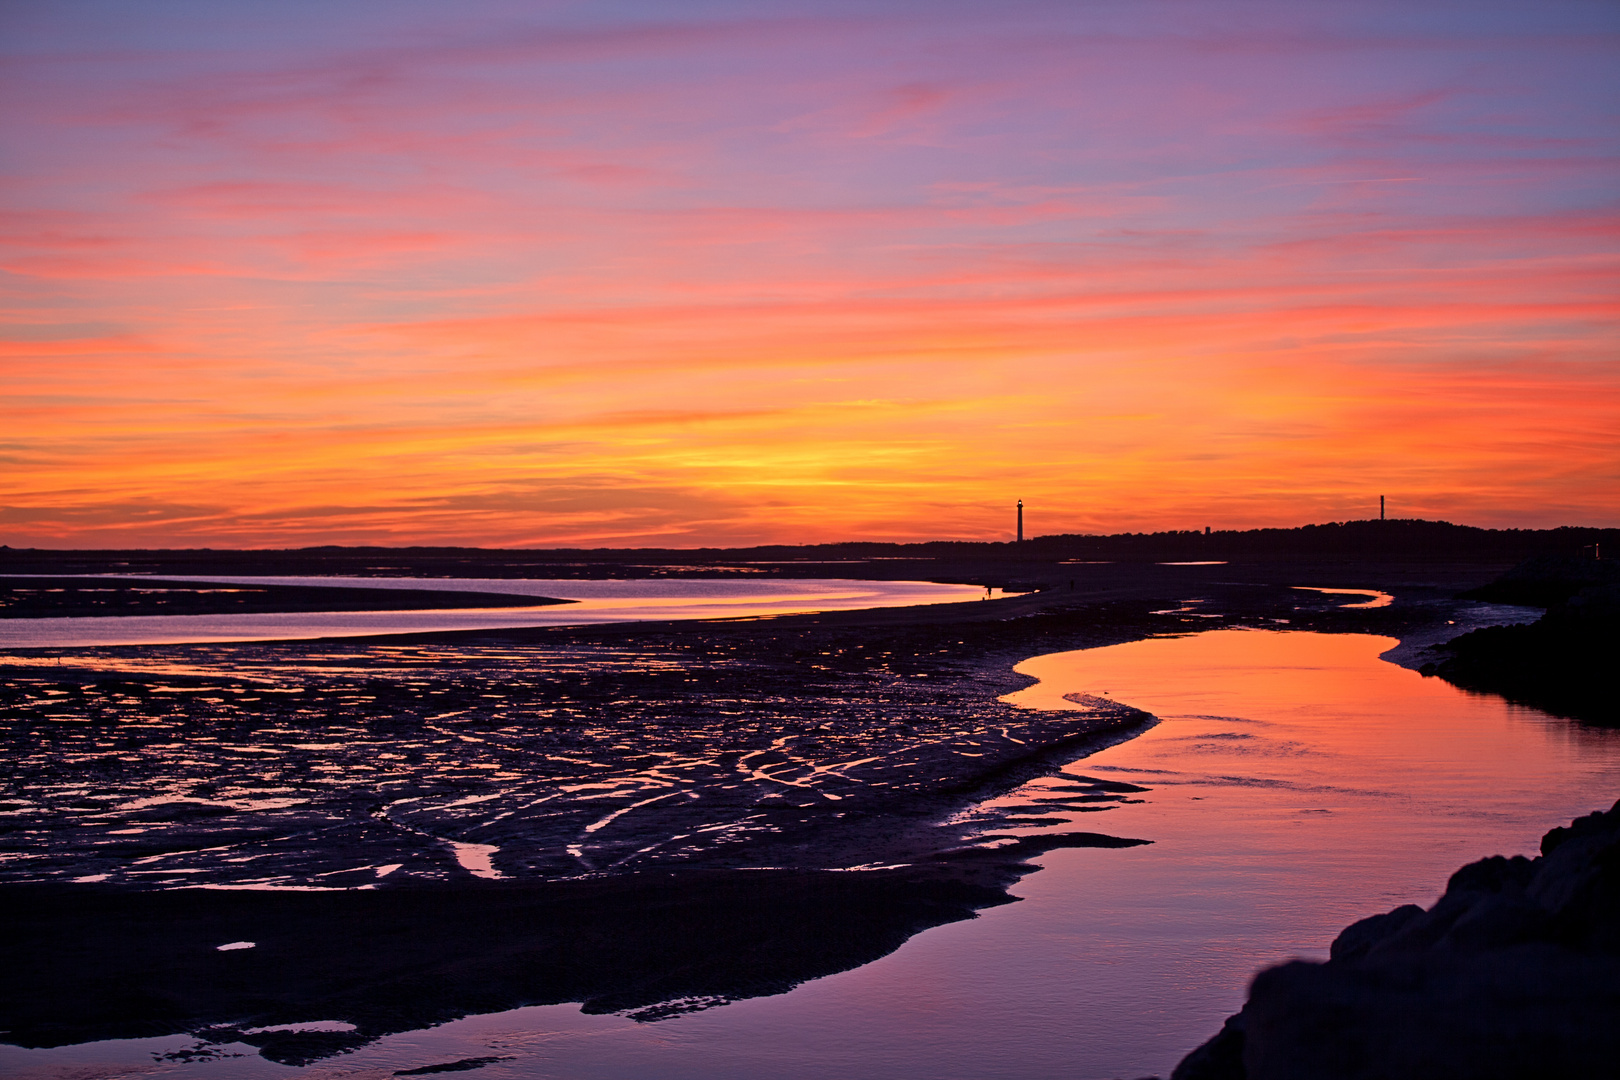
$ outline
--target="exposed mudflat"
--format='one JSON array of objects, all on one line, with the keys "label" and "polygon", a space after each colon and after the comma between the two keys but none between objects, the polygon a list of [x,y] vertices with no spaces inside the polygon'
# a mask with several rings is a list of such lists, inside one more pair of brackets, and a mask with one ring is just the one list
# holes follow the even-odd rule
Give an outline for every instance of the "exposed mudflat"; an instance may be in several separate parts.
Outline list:
[{"label": "exposed mudflat", "polygon": [[1126,731],[1145,717],[1106,703],[1088,712],[1032,713],[995,700],[1027,682],[1010,668],[1033,653],[1121,641],[1151,633],[1243,623],[1381,629],[1439,622],[1447,601],[1433,597],[1370,610],[1343,607],[1362,599],[1245,582],[1198,582],[1162,570],[1133,585],[1140,596],[1101,603],[1062,590],[1002,601],[755,622],[495,632],[370,641],[137,647],[19,652],[0,671],[8,772],[0,788],[0,881],[99,881],[146,888],[206,885],[346,888],[476,879],[548,880],[658,866],[834,868],[903,862],[973,840],[939,832],[938,820],[1084,752],[1087,741]]},{"label": "exposed mudflat", "polygon": [[[1005,891],[1038,853],[1062,846],[1120,846],[1153,840],[1109,830],[1108,818],[1141,789],[1075,775],[1046,779],[1061,765],[1142,729],[1152,718],[1106,701],[1065,713],[1019,710],[996,699],[1029,683],[1012,666],[1035,654],[1236,624],[1438,636],[1462,610],[1453,593],[1492,571],[1209,566],[1073,569],[1080,587],[964,605],[750,621],[442,634],[390,639],[14,651],[0,663],[0,716],[8,767],[0,789],[0,903],[18,932],[0,953],[0,1010],[11,1041],[38,1046],[159,1031],[250,1038],[275,1060],[306,1061],[386,1033],[515,1005],[576,1000],[650,1019],[789,986],[877,958],[919,930],[1012,899]],[[356,1028],[343,1038],[261,1038],[246,1029],[337,1016]],[[1391,605],[1350,610],[1363,597],[1300,590],[1297,585],[1390,591]]]},{"label": "exposed mudflat", "polygon": [[[365,887],[477,879],[539,881],[664,866],[838,868],[896,863],[977,841],[939,826],[954,811],[1008,789],[1146,717],[1102,702],[1087,712],[1026,712],[995,700],[1026,682],[1012,666],[1035,653],[1226,624],[1433,633],[1463,611],[1442,583],[1406,583],[1399,568],[1360,579],[1400,580],[1393,606],[1349,608],[1364,598],[1295,588],[1311,569],[1208,566],[1075,568],[1088,587],[968,604],[747,622],[509,631],[366,640],[17,651],[0,668],[0,709],[8,770],[0,785],[0,881],[81,881],[135,886]],[[1065,810],[1060,799],[1028,812]]]},{"label": "exposed mudflat", "polygon": [[11,667],[0,674],[0,692],[10,724],[0,881],[91,880],[151,888],[199,885],[334,887],[500,878],[545,880],[663,865],[845,867],[919,857],[969,838],[937,835],[933,823],[955,808],[1035,775],[1054,753],[1146,719],[1113,704],[1085,713],[1030,713],[993,700],[1022,681],[1005,669],[902,654],[841,635],[778,634],[734,627],[639,645],[560,639],[525,642],[197,646],[106,652],[95,667]]}]

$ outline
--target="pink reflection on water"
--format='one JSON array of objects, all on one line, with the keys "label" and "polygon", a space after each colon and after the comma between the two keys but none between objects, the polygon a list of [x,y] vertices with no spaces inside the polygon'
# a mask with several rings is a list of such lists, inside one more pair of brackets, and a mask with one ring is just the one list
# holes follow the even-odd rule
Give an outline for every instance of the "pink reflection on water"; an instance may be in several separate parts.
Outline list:
[{"label": "pink reflection on water", "polygon": [[1094,776],[1149,788],[1054,826],[1153,839],[1152,845],[1122,850],[1057,849],[1013,889],[1024,901],[927,931],[876,963],[805,984],[787,995],[752,999],[647,1026],[557,1006],[460,1021],[361,1050],[356,1059],[389,1061],[409,1047],[419,1061],[471,1056],[497,1038],[515,1054],[511,1075],[558,1075],[597,1080],[652,1073],[669,1078],[931,1077],[958,1080],[1163,1076],[1237,1008],[1256,969],[1295,956],[1322,957],[1336,932],[1353,920],[1408,902],[1431,903],[1455,867],[1488,854],[1530,852],[1546,828],[1613,801],[1620,792],[1620,733],[1589,729],[1449,686],[1377,659],[1391,638],[1233,630],[1038,657],[1018,667],[1042,682],[1009,699],[1032,708],[1085,708],[1065,695],[1101,694],[1156,713],[1161,722],[1134,739],[1104,749],[998,802],[1028,806]]},{"label": "pink reflection on water", "polygon": [[1096,694],[1154,712],[1160,722],[1145,734],[1066,767],[1065,773],[1128,781],[1153,789],[1136,800],[1089,819],[1085,827],[1155,840],[1151,847],[1119,852],[1055,851],[1017,890],[1033,903],[988,916],[1004,945],[1022,934],[1056,936],[1069,959],[1026,977],[1061,977],[1081,999],[1100,992],[1110,1004],[1076,1011],[1078,1029],[1098,1068],[1075,1076],[1165,1072],[1240,1003],[1248,980],[1258,968],[1297,956],[1319,959],[1344,925],[1403,903],[1430,904],[1457,866],[1493,854],[1533,854],[1546,829],[1613,802],[1620,793],[1620,732],[1588,728],[1451,686],[1377,659],[1395,640],[1367,636],[1228,630],[1038,657],[1017,667],[1041,682],[1004,700],[1030,708],[1076,708],[1064,695]]},{"label": "pink reflection on water", "polygon": [[[1070,770],[1120,775],[1162,791],[1159,799],[1218,800],[1255,816],[1248,827],[1296,831],[1306,814],[1319,818],[1307,831],[1314,845],[1377,853],[1377,863],[1409,862],[1429,866],[1482,843],[1530,848],[1565,807],[1578,810],[1620,786],[1616,733],[1573,725],[1493,698],[1473,695],[1375,658],[1397,642],[1368,636],[1227,630],[1034,658],[1017,669],[1042,681],[1004,700],[1025,707],[1070,709],[1079,707],[1063,695],[1094,694],[1147,710],[1161,721],[1152,731],[1072,766]],[[1199,816],[1176,815],[1177,829],[1194,828]],[[1385,851],[1397,840],[1404,844],[1401,855]]]},{"label": "pink reflection on water", "polygon": [[[1591,729],[1460,690],[1377,659],[1394,641],[1366,636],[1227,630],[1033,658],[1018,668],[1041,683],[1008,699],[1035,708],[1084,708],[1068,696],[1103,695],[1156,713],[1160,723],[999,801],[1065,813],[1055,796],[1094,776],[1149,789],[1072,815],[1071,827],[1154,840],[1136,849],[1051,851],[1013,890],[1025,900],[924,932],[877,962],[767,996],[646,1025],[561,1004],[473,1017],[380,1040],[344,1057],[343,1068],[392,1075],[395,1069],[500,1054],[480,1075],[613,1080],[652,1074],[671,1080],[930,1077],[939,1080],[1024,1080],[1052,1075],[1084,1080],[1168,1074],[1182,1055],[1219,1029],[1258,968],[1296,956],[1321,957],[1335,934],[1353,920],[1408,902],[1430,903],[1458,865],[1489,854],[1531,853],[1543,831],[1620,796],[1620,732]],[[0,1064],[54,1061],[88,1052],[0,1050]],[[130,1061],[150,1061],[146,1044],[130,1043]]]},{"label": "pink reflection on water", "polygon": [[634,580],[260,577],[202,578],[179,576],[166,580],[258,583],[359,588],[476,591],[569,600],[568,604],[531,607],[329,612],[281,612],[180,615],[142,615],[16,619],[0,621],[0,649],[266,641],[674,620],[765,618],[784,615],[965,602],[980,599],[978,586],[915,581],[870,581],[850,579],[716,579],[660,578]]}]

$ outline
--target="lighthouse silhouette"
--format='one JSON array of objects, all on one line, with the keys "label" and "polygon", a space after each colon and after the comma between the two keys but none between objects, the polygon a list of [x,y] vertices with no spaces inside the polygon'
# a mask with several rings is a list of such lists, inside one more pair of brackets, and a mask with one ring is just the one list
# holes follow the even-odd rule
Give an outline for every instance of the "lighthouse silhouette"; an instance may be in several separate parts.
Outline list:
[{"label": "lighthouse silhouette", "polygon": [[1022,543],[1024,538],[1023,529],[1023,503],[1021,499],[1017,501],[1017,524],[1016,539],[1018,543]]}]

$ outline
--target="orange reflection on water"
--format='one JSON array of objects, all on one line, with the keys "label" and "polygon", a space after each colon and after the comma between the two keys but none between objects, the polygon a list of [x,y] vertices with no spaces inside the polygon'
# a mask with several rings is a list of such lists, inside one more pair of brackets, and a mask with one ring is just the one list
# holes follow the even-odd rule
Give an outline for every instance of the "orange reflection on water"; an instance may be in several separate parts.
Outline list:
[{"label": "orange reflection on water", "polygon": [[1154,838],[1164,854],[1175,848],[1191,859],[1246,850],[1250,872],[1278,873],[1288,881],[1278,899],[1309,909],[1340,908],[1347,919],[1374,913],[1387,900],[1427,903],[1460,863],[1491,854],[1533,853],[1541,833],[1573,815],[1608,806],[1620,792],[1620,733],[1590,729],[1455,687],[1375,658],[1398,642],[1380,636],[1225,630],[1033,658],[1016,669],[1041,681],[1003,700],[1030,708],[1077,708],[1063,695],[1092,694],[1141,708],[1160,720],[1149,732],[1070,766],[1068,770],[1125,779],[1153,788],[1143,802],[1107,814],[1107,831]]},{"label": "orange reflection on water", "polygon": [[[993,965],[1016,967],[1025,984],[1060,988],[1071,1053],[1087,1060],[1066,1074],[1089,1078],[1166,1073],[1242,1003],[1245,985],[1257,969],[1296,956],[1320,959],[1344,925],[1405,903],[1431,904],[1458,866],[1492,854],[1534,854],[1545,830],[1613,802],[1620,793],[1620,732],[1590,728],[1458,688],[1378,659],[1396,641],[1376,636],[1223,630],[1038,657],[1017,666],[1040,683],[1004,699],[1026,708],[1079,708],[1063,695],[1097,694],[1149,711],[1159,719],[1148,731],[1065,766],[1064,774],[1124,781],[1147,788],[1128,802],[1057,825],[1154,841],[1132,849],[1052,851],[1016,889],[1027,902],[984,914],[975,938],[984,958],[943,957],[988,983]],[[1065,781],[1035,781],[1006,800],[1017,804]]]},{"label": "orange reflection on water", "polygon": [[1382,592],[1377,590],[1294,586],[1296,590],[1313,592],[1331,595],[1348,595],[1370,597],[1366,601],[1343,604],[1342,607],[1349,609],[1366,609],[1390,606],[1394,598],[1392,594]]}]

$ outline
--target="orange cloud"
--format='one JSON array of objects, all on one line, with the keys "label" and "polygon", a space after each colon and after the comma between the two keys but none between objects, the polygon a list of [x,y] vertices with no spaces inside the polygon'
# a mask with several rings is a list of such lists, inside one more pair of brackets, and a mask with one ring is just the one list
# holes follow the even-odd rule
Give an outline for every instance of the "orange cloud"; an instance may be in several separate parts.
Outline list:
[{"label": "orange cloud", "polygon": [[1365,516],[1380,493],[1400,512],[1497,525],[1620,524],[1620,303],[1610,117],[1597,105],[1614,72],[1588,40],[1482,23],[1470,37],[1399,34],[1403,13],[1376,5],[1356,16],[1392,28],[1380,37],[1330,11],[1271,9],[1264,33],[1194,20],[1170,33],[1143,7],[1101,18],[1083,5],[1033,5],[1013,19],[952,12],[698,22],[557,24],[546,13],[504,12],[501,20],[360,27],[337,12],[325,37],[279,22],[262,47],[225,29],[123,23],[121,49],[74,47],[81,30],[41,14],[8,76],[19,89],[0,134],[17,151],[0,218],[0,539],[13,545],[394,542],[597,544],[1002,537],[1010,501],[1025,498],[1035,532],[1264,525]]}]

